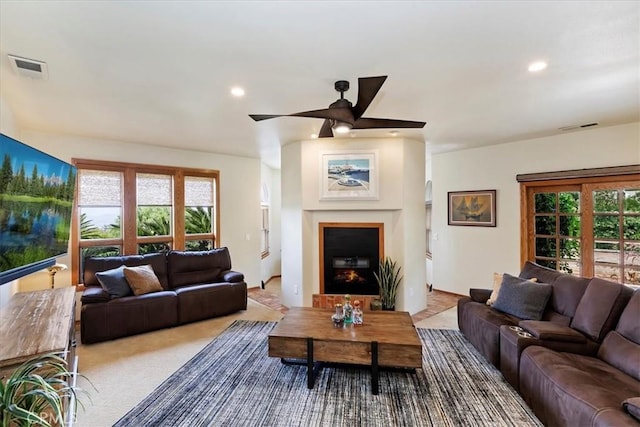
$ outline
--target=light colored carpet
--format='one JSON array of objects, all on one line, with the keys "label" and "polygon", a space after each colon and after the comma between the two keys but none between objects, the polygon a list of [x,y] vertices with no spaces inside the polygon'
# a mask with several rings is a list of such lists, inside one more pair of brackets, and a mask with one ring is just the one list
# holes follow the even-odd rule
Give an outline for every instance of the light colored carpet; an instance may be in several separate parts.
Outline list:
[{"label": "light colored carpet", "polygon": [[423,368],[415,372],[381,371],[380,376],[380,395],[371,395],[370,374],[366,369],[325,367],[320,371],[313,390],[306,389],[306,367],[285,365],[276,358],[267,357],[267,335],[277,322],[239,321],[234,323],[132,410],[116,423],[117,427],[142,426],[172,427],[239,426],[359,426],[376,427],[399,426],[460,426],[464,425],[523,426],[542,426],[517,393],[506,383],[501,374],[472,347],[458,330],[417,329],[423,344]]}]

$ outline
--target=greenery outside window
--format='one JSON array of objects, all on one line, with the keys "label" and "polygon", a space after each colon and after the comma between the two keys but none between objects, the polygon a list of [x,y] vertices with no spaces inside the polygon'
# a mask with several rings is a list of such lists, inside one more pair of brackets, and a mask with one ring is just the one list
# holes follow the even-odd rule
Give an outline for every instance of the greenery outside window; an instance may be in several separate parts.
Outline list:
[{"label": "greenery outside window", "polygon": [[218,185],[219,173],[214,171],[114,162],[74,159],[73,163],[78,169],[78,181],[76,203],[76,212],[72,229],[72,278],[77,283],[81,283],[83,259],[88,256],[105,256],[143,254],[173,249],[178,250],[210,250],[219,242],[219,198]]}]

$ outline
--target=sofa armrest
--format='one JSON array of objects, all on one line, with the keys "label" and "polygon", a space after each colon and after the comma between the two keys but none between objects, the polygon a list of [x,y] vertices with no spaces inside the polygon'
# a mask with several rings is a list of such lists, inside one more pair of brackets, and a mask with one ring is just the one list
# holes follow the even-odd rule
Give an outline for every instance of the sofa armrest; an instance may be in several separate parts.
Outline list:
[{"label": "sofa armrest", "polygon": [[239,272],[229,270],[225,272],[223,272],[223,280],[226,282],[232,283],[236,283],[244,281],[244,274]]},{"label": "sofa armrest", "polygon": [[565,342],[586,343],[587,339],[583,334],[572,328],[547,321],[523,320],[518,325],[530,333],[536,338],[542,340],[547,340]]},{"label": "sofa armrest", "polygon": [[486,303],[490,296],[493,290],[489,289],[471,288],[469,294],[471,299],[476,302],[482,303]]},{"label": "sofa armrest", "polygon": [[84,290],[80,301],[84,304],[97,303],[107,302],[111,299],[109,294],[103,288],[95,286],[89,286]]}]

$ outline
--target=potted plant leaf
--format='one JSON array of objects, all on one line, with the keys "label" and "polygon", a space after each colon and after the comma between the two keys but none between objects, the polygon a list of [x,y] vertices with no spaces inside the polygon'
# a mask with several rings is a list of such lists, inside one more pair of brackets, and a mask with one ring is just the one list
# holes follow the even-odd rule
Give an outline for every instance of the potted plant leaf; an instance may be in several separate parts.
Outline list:
[{"label": "potted plant leaf", "polygon": [[66,414],[65,401],[71,404],[75,403],[77,389],[75,385],[73,375],[67,368],[67,364],[65,360],[54,354],[46,354],[26,361],[5,378],[0,378],[0,427],[27,426],[35,425],[48,427],[69,425],[69,416],[74,417],[74,413]]},{"label": "potted plant leaf", "polygon": [[396,301],[397,291],[403,276],[400,275],[401,267],[398,266],[396,261],[394,261],[389,257],[385,257],[380,260],[378,268],[378,272],[374,272],[374,275],[379,286],[380,295],[382,303],[382,310],[394,310]]}]

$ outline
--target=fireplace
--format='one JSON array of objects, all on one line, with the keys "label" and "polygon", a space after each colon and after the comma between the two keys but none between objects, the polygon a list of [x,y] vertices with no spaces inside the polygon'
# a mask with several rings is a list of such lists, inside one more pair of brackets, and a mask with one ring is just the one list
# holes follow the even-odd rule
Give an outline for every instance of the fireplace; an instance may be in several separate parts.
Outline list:
[{"label": "fireplace", "polygon": [[379,290],[374,274],[378,268],[379,260],[383,255],[383,223],[320,223],[320,294],[338,294],[379,295]]}]

